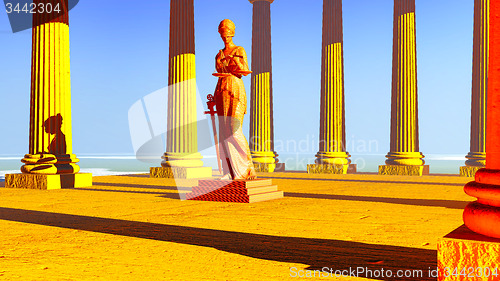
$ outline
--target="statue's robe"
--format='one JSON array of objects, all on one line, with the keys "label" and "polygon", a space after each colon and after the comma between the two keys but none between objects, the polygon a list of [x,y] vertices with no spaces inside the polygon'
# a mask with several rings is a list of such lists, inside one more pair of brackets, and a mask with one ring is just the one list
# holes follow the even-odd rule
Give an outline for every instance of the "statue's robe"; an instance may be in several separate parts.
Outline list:
[{"label": "statue's robe", "polygon": [[[244,48],[236,46],[226,57],[221,49],[216,58],[216,69],[218,73],[227,73],[231,75],[219,78],[214,94],[219,122],[219,142],[221,147],[220,152],[224,174],[230,173],[229,161],[234,174],[234,179],[246,179],[255,177],[256,173],[253,164],[248,143],[242,131],[243,119],[247,109],[247,100],[244,85],[241,78],[242,74],[237,72],[242,70],[249,71],[246,53]],[[234,59],[227,59],[232,56]]]}]

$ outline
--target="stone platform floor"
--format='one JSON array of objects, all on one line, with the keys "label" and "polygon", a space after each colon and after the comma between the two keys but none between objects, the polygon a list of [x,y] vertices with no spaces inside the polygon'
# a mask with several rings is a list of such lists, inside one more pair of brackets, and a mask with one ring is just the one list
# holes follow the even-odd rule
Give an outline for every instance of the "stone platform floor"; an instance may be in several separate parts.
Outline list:
[{"label": "stone platform floor", "polygon": [[271,178],[285,194],[284,199],[250,204],[190,201],[180,201],[173,179],[150,178],[146,175],[114,176],[94,177],[94,187],[62,190],[32,190],[0,188],[0,280],[284,280],[324,268],[335,270],[365,268],[378,271],[421,270],[423,277],[397,278],[375,277],[367,278],[335,278],[328,275],[327,280],[437,280],[428,276],[428,272],[437,266],[437,240],[462,225],[462,210],[472,198],[464,194],[463,185],[472,179],[456,175],[402,176],[381,176],[373,174],[322,175],[288,172],[284,173],[261,173],[260,177]]}]

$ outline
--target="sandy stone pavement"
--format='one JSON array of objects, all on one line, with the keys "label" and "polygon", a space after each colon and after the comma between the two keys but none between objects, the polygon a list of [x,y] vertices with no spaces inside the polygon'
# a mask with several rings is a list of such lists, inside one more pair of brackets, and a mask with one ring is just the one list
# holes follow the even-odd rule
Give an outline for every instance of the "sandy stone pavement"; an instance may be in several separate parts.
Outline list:
[{"label": "sandy stone pavement", "polygon": [[[250,204],[191,201],[181,201],[174,180],[150,178],[146,175],[112,176],[94,177],[94,187],[45,191],[36,190],[0,188],[0,280],[272,280],[319,279],[338,280],[437,280],[428,275],[437,265],[437,240],[462,225],[462,211],[466,204],[474,199],[463,193],[463,185],[472,179],[451,175],[433,175],[420,177],[396,176],[380,176],[373,174],[333,175],[314,175],[288,172],[258,175],[264,178],[271,178],[285,194],[284,199]],[[422,274],[406,278],[365,275],[367,270],[377,273]],[[335,277],[334,273],[348,272],[354,269],[364,269],[365,273],[352,277]]]}]

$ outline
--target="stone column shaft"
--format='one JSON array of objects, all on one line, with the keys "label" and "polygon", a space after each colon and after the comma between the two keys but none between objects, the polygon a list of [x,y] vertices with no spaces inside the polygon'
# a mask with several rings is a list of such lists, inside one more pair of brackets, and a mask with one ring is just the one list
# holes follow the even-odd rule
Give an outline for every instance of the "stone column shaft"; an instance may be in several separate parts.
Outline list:
[{"label": "stone column shaft", "polygon": [[[323,24],[322,47],[321,84],[320,130],[319,152],[316,155],[316,165],[308,165],[308,173],[347,173],[347,169],[350,162],[349,155],[346,151],[345,124],[344,83],[343,40],[342,0],[323,0]],[[332,168],[332,165],[338,166],[338,168]]]},{"label": "stone column shaft", "polygon": [[[471,130],[470,149],[471,153],[477,152],[484,153],[486,146],[485,126],[486,122],[486,101],[488,85],[487,81],[488,65],[488,55],[489,33],[488,29],[489,17],[489,0],[475,0],[474,9],[474,26],[473,59],[472,97],[471,105]],[[481,166],[486,165],[483,159]],[[474,165],[471,160],[469,165]]]},{"label": "stone column shaft", "polygon": [[252,159],[258,165],[266,167],[264,168],[257,167],[257,171],[265,170],[270,172],[274,171],[277,161],[277,155],[274,150],[273,99],[272,74],[271,41],[271,23],[270,6],[273,0],[249,0],[253,5],[252,42],[252,62],[251,89],[250,116],[250,147]]},{"label": "stone column shaft", "polygon": [[468,183],[464,189],[467,194],[477,198],[478,200],[467,205],[464,211],[463,217],[465,225],[473,231],[490,237],[500,238],[500,123],[497,121],[500,120],[500,16],[500,1],[492,0],[489,5],[491,17],[489,18],[488,67],[488,76],[487,80],[488,84],[486,124],[486,167],[477,171],[475,175],[475,181]]},{"label": "stone column shaft", "polygon": [[415,0],[394,0],[393,52],[392,85],[391,110],[391,130],[390,151],[387,155],[386,166],[379,166],[379,173],[384,174],[416,174],[420,175],[424,172],[422,167],[411,167],[414,166],[420,166],[424,165],[423,156],[419,151],[418,107],[417,86],[417,72],[416,41]]},{"label": "stone column shaft", "polygon": [[391,110],[391,141],[390,146],[391,152],[413,152],[419,150],[418,131],[417,77],[416,56],[415,10],[415,4],[414,0],[395,0],[395,7],[393,49],[392,97]]},{"label": "stone column shaft", "polygon": [[[24,164],[21,168],[22,174],[12,174],[6,175],[6,187],[17,188],[42,189],[55,189],[92,186],[92,174],[79,174],[78,160],[72,152],[71,86],[70,71],[69,27],[68,0],[34,0],[34,4],[38,7],[44,6],[45,13],[33,13],[30,106],[29,151],[22,160]],[[49,4],[51,13],[47,13]]]},{"label": "stone column shaft", "polygon": [[323,5],[323,25],[321,81],[321,104],[320,127],[320,137],[319,150],[316,161],[319,164],[330,164],[334,163],[343,164],[348,164],[348,155],[345,150],[345,116],[344,93],[344,73],[343,48],[342,0],[324,0]]},{"label": "stone column shaft", "polygon": [[21,169],[22,173],[45,174],[58,174],[77,173],[80,167],[74,163],[80,161],[72,153],[71,85],[70,70],[69,21],[67,1],[49,0],[38,0],[33,3],[46,5],[51,4],[54,8],[58,3],[62,13],[33,13],[32,44],[32,56],[30,114],[29,147],[29,153],[22,160],[25,164]]},{"label": "stone column shaft", "polygon": [[[488,51],[488,33],[489,11],[489,0],[475,0],[474,19],[473,67],[472,91],[471,113],[471,136],[470,145],[471,153],[478,152],[485,153],[485,144],[486,100],[487,91]],[[478,160],[482,167],[485,165],[485,161]],[[469,165],[474,166],[474,161],[468,161]]]},{"label": "stone column shaft", "polygon": [[[500,2],[498,1],[492,0],[490,6],[490,13],[494,16],[489,19],[489,42],[488,59],[489,63],[488,74],[487,117],[486,140],[486,168],[489,170],[500,170],[500,85],[500,16]],[[500,178],[497,178],[496,184],[500,185]]]},{"label": "stone column shaft", "polygon": [[165,167],[200,167],[203,165],[202,158],[198,151],[197,138],[196,86],[195,49],[194,8],[193,0],[171,0],[170,21],[170,31],[169,54],[168,98],[167,151],[164,155],[165,160],[161,165]]},{"label": "stone column shaft", "polygon": [[471,103],[471,119],[470,142],[470,151],[467,155],[466,166],[460,167],[460,175],[473,177],[477,170],[485,166],[486,160],[486,102],[488,87],[487,82],[488,60],[488,42],[489,34],[488,30],[489,16],[489,0],[474,0],[474,23],[473,46],[472,92]]},{"label": "stone column shaft", "polygon": [[171,0],[170,15],[169,51],[168,82],[167,135],[166,151],[163,156],[162,167],[152,167],[149,174],[153,177],[162,177],[182,179],[212,177],[211,167],[203,167],[202,156],[198,151],[197,132],[197,121],[195,49],[194,8],[193,0]]}]

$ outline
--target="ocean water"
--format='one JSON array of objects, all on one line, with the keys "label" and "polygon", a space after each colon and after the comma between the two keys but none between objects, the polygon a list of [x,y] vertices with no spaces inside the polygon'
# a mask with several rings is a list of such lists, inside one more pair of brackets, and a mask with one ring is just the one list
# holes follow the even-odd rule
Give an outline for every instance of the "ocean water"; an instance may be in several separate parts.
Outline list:
[{"label": "ocean water", "polygon": [[[159,167],[161,162],[161,157],[139,160],[133,155],[89,155],[87,156],[77,156],[80,160],[79,164],[81,171],[91,173],[95,176],[131,174],[142,173],[149,173],[149,167]],[[465,155],[439,155],[426,155],[425,159],[426,164],[430,165],[430,173],[437,174],[459,174],[459,167],[464,165],[465,160]],[[385,154],[365,154],[363,155],[352,155],[351,160],[353,164],[357,164],[358,172],[378,172],[378,166],[384,164],[385,158]],[[278,156],[279,161],[285,163],[286,170],[293,171],[306,171],[307,165],[314,163],[314,154],[283,154]],[[22,156],[17,156],[7,155],[5,156],[0,156],[0,181],[4,180],[5,174],[14,173],[19,173],[22,165],[21,160]],[[205,155],[203,159],[205,166],[210,166],[217,170],[216,155]]]}]

